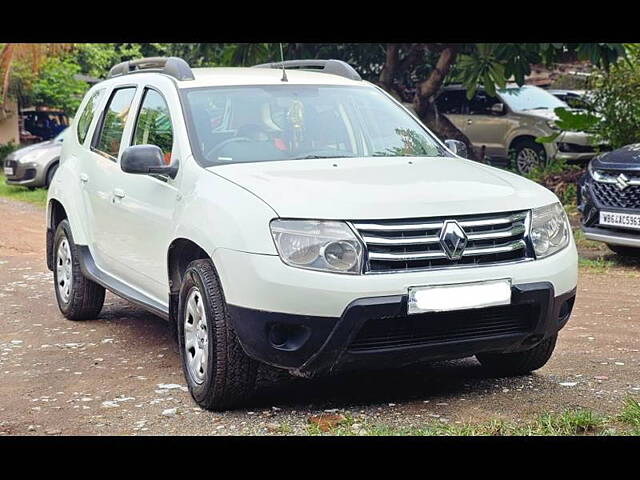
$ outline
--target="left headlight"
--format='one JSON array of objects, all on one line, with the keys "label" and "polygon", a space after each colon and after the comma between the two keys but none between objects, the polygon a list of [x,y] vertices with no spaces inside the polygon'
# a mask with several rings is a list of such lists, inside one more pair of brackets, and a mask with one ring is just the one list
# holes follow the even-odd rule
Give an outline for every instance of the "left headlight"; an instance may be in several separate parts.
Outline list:
[{"label": "left headlight", "polygon": [[560,203],[555,203],[550,205],[532,210],[531,227],[530,236],[534,249],[537,258],[544,258],[556,253],[564,248],[569,244],[571,233],[570,225],[564,209]]},{"label": "left headlight", "polygon": [[337,221],[297,220],[286,220],[276,219],[271,222],[270,227],[280,257],[288,265],[300,268],[338,273],[360,274],[362,270],[363,250],[361,243],[346,223]]}]

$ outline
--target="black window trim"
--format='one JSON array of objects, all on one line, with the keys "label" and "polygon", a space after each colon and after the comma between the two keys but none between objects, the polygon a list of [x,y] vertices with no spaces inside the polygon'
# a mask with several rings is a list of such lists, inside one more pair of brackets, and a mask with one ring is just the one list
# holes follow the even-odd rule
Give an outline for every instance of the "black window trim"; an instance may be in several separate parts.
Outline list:
[{"label": "black window trim", "polygon": [[[98,141],[102,133],[106,110],[110,107],[111,101],[118,90],[133,88],[134,90],[134,94],[130,103],[133,105],[139,84],[121,84],[113,86],[113,87],[105,104],[103,109],[102,109],[92,136],[90,147],[91,151],[98,154],[104,158],[117,164],[118,158],[111,155],[98,149],[97,146]],[[123,136],[124,134],[124,128],[123,130]],[[126,122],[125,127],[126,129]]]},{"label": "black window trim", "polygon": [[[78,120],[75,127],[75,135],[79,145],[84,146],[85,142],[89,136],[91,124],[96,116],[99,104],[100,99],[105,90],[104,88],[98,88],[89,96],[87,101],[82,110],[77,116]],[[92,112],[91,119],[87,128],[85,135],[84,140],[81,141],[79,137],[79,123],[82,116],[85,112],[92,98],[97,95],[98,99],[95,111]]]},{"label": "black window trim", "polygon": [[175,129],[175,125],[174,121],[169,104],[169,103],[164,95],[159,89],[154,86],[150,85],[145,85],[141,88],[143,88],[142,94],[139,101],[134,124],[132,134],[129,140],[129,145],[127,146],[132,146],[135,139],[136,130],[138,125],[138,120],[141,113],[148,90],[152,90],[159,94],[162,99],[167,107],[168,112],[172,130],[172,147],[171,151],[172,159],[171,165],[174,163],[173,159],[173,155],[176,143]]}]

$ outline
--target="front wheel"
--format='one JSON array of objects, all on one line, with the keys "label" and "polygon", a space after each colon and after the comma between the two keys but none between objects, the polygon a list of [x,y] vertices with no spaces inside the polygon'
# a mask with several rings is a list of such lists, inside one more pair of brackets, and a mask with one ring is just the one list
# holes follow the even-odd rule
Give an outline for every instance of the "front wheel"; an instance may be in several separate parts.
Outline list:
[{"label": "front wheel", "polygon": [[526,139],[516,143],[513,148],[513,152],[516,169],[522,176],[530,173],[536,168],[543,168],[546,164],[547,160],[546,151],[542,145],[532,140]]},{"label": "front wheel", "polygon": [[627,246],[611,245],[607,244],[608,248],[618,255],[630,257],[640,257],[640,248],[628,247]]},{"label": "front wheel", "polygon": [[476,357],[483,366],[499,376],[517,376],[527,374],[544,366],[550,358],[554,350],[557,339],[557,333],[542,342],[533,348],[522,352],[504,353],[489,353],[477,354]]},{"label": "front wheel", "polygon": [[239,406],[249,400],[255,389],[258,363],[246,355],[232,327],[223,292],[215,268],[210,260],[197,260],[190,263],[186,270],[179,295],[178,321],[178,337],[184,374],[192,397],[202,407],[209,410],[222,410]]}]

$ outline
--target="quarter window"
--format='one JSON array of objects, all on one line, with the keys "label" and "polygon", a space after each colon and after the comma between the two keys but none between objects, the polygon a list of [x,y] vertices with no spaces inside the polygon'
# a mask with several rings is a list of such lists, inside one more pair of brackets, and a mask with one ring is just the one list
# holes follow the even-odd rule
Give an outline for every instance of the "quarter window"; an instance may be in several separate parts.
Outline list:
[{"label": "quarter window", "polygon": [[135,128],[132,145],[146,145],[148,144],[157,146],[162,150],[164,163],[168,165],[171,161],[171,156],[173,144],[173,137],[171,120],[168,107],[163,97],[156,91],[148,88],[145,92]]},{"label": "quarter window", "polygon": [[135,92],[135,87],[128,87],[115,90],[110,99],[104,114],[100,135],[95,146],[97,150],[115,159],[118,155],[123,133],[130,110],[131,105]]},{"label": "quarter window", "polygon": [[77,136],[79,143],[83,144],[86,138],[89,128],[94,116],[97,106],[99,97],[103,90],[97,90],[92,94],[84,108],[78,120],[77,127]]}]

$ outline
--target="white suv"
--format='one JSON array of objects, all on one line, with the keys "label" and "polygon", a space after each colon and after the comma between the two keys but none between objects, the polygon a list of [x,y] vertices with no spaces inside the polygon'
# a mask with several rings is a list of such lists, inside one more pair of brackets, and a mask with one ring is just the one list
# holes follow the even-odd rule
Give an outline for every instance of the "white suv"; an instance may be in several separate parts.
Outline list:
[{"label": "white suv", "polygon": [[175,325],[185,376],[193,398],[206,409],[235,407],[249,398],[262,371],[284,370],[298,376],[473,356],[497,374],[522,374],[543,366],[552,354],[558,333],[570,316],[576,294],[577,253],[566,216],[554,193],[522,177],[457,156],[394,99],[340,61],[293,61],[250,68],[191,69],[181,58],[153,58],[119,64],[86,94],[63,147],[60,166],[47,196],[47,263],[53,272],[60,311],[72,321],[97,317],[103,304],[105,288],[165,318]]}]

